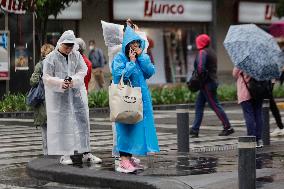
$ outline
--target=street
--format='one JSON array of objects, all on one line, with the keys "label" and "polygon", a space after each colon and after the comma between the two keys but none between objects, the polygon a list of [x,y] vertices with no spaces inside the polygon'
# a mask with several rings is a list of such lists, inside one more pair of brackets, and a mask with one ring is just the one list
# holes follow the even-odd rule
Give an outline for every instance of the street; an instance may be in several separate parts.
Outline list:
[{"label": "street", "polygon": [[[0,188],[77,188],[73,186],[55,183],[33,179],[28,176],[25,171],[25,167],[26,163],[35,158],[41,156],[41,131],[32,126],[33,119],[14,119],[2,118],[0,121],[0,139],[1,143],[0,154]],[[194,138],[190,139],[190,149],[192,154],[205,153],[213,153],[218,154],[218,163],[212,172],[221,173],[225,171],[232,171],[237,169],[237,159],[232,159],[232,157],[227,155],[227,150],[235,156],[237,145],[237,136],[245,135],[246,130],[242,116],[242,112],[238,106],[224,107],[232,124],[237,132],[229,136],[217,136],[222,129],[221,124],[218,119],[211,110],[205,110],[204,120],[202,124],[199,138]],[[112,136],[111,125],[107,114],[96,114],[93,118],[91,115],[91,143],[92,151],[98,156],[102,158],[104,162],[100,169],[114,171],[113,158],[111,157],[112,141]],[[166,154],[170,155],[176,153],[177,149],[176,138],[176,115],[175,111],[157,110],[155,113],[156,126],[158,133],[159,143],[161,151],[161,158]],[[193,173],[182,170],[164,173],[159,171],[150,173],[145,170],[144,175],[161,175],[165,174],[174,176],[189,175]],[[283,136],[282,138],[271,138],[272,144],[284,141]],[[171,161],[167,165],[163,164],[169,170],[176,160]],[[194,111],[190,109],[190,122],[193,122]],[[270,122],[273,129],[275,126],[275,122],[272,116]],[[204,170],[197,170],[194,174],[205,174]],[[150,159],[141,159],[145,161]],[[159,153],[157,157],[159,158]]]}]

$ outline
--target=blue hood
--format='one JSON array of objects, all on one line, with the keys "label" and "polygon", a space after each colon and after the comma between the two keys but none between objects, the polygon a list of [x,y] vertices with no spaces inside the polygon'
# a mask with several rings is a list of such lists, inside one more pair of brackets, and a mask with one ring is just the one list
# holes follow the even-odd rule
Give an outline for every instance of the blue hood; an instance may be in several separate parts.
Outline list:
[{"label": "blue hood", "polygon": [[125,31],[124,33],[122,45],[122,51],[125,55],[125,49],[128,43],[129,44],[131,42],[135,40],[140,40],[141,42],[141,47],[142,51],[144,50],[145,46],[145,41],[137,34],[135,32],[131,27],[127,26]]}]

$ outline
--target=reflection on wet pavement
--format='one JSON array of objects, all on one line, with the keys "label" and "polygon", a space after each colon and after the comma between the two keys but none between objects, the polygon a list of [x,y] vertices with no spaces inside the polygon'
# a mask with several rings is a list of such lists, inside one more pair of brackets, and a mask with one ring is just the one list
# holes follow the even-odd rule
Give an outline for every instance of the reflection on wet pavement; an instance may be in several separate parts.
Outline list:
[{"label": "reflection on wet pavement", "polygon": [[[151,155],[146,157],[141,157],[141,160],[146,167],[147,168],[143,171],[135,173],[140,176],[180,176],[204,174],[208,174],[227,171],[232,172],[237,170],[237,157],[215,156],[213,157],[209,154],[205,154],[201,156],[197,154],[169,153],[160,153],[155,155]],[[0,183],[5,184],[29,187],[36,187],[45,185],[48,182],[33,179],[27,176],[24,164],[14,168],[1,169]],[[272,168],[284,168],[284,152],[279,152],[275,153],[263,153],[257,154],[256,163],[257,169]],[[99,170],[115,171],[114,158],[109,156],[112,152],[108,151],[102,151],[98,153],[104,160],[102,164],[94,164],[86,163],[82,165],[72,165],[79,168]],[[269,183],[280,177],[276,174],[277,175],[258,177],[257,181],[261,183]]]}]

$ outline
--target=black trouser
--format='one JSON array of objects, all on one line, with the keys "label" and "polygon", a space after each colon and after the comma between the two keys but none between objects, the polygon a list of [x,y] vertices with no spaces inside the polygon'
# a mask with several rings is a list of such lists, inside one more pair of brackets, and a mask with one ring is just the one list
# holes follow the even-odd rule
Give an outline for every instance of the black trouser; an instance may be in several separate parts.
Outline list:
[{"label": "black trouser", "polygon": [[283,129],[284,128],[283,125],[281,118],[281,116],[278,108],[275,101],[273,96],[269,99],[270,103],[270,109],[276,121],[277,125],[279,128],[279,129]]},{"label": "black trouser", "polygon": [[[277,125],[280,128],[278,129],[282,129],[284,128],[283,125],[281,118],[281,116],[278,108],[274,99],[273,95],[272,94],[269,100],[270,102],[270,109],[276,121]],[[272,90],[274,85],[275,84],[272,84]]]},{"label": "black trouser", "polygon": [[122,156],[127,157],[132,157],[132,154],[125,152],[119,151],[120,157]]}]

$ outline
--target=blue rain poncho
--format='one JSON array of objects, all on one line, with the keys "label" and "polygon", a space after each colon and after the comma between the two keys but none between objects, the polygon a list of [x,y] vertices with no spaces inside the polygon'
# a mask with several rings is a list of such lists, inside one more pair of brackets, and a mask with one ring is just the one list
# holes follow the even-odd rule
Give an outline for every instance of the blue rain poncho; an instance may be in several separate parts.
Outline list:
[{"label": "blue rain poncho", "polygon": [[[70,30],[63,33],[59,40],[55,49],[47,56],[43,62],[43,79],[45,87],[45,91],[47,115],[47,133],[48,155],[72,155],[76,149],[79,153],[90,152],[90,136],[89,113],[87,93],[84,83],[84,78],[87,73],[87,67],[81,55],[77,50],[78,46],[75,42],[75,37],[73,31]],[[75,43],[73,50],[68,54],[68,63],[64,56],[58,51],[58,49],[62,43]],[[73,88],[66,89],[62,89],[63,80],[67,76],[72,77],[73,84]]]},{"label": "blue rain poncho", "polygon": [[122,52],[118,53],[114,58],[112,65],[112,69],[113,83],[118,84],[122,75],[124,75],[124,81],[130,80],[132,85],[135,87],[141,87],[142,91],[143,107],[143,120],[133,125],[126,124],[115,122],[117,136],[116,141],[117,142],[116,149],[117,152],[121,151],[129,153],[135,155],[146,155],[150,152],[159,152],[159,149],[156,131],[154,121],[152,103],[151,97],[146,81],[148,79],[155,73],[155,68],[147,54],[143,53],[138,57],[135,63],[130,61],[125,54],[126,45],[135,40],[140,40],[142,51],[145,46],[145,41],[138,36],[130,27],[127,27],[124,36],[122,46]]}]

